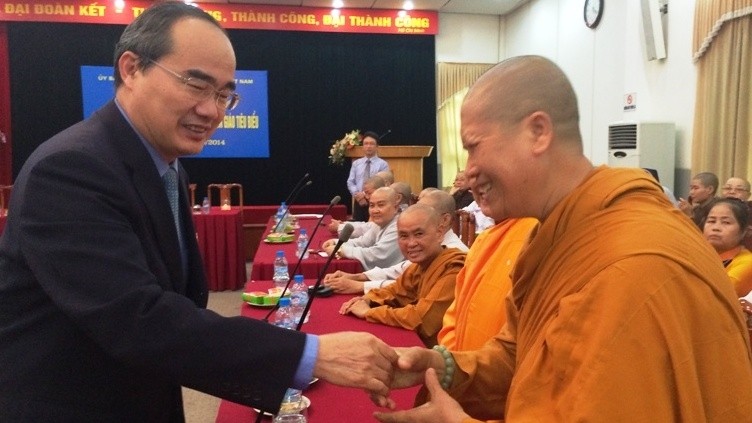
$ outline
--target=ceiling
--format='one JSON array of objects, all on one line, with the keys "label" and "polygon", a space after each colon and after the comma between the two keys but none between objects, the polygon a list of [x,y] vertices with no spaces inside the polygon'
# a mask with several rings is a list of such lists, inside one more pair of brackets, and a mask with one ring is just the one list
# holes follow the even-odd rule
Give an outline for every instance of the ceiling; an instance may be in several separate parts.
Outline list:
[{"label": "ceiling", "polygon": [[[529,0],[413,0],[414,10],[429,10],[444,13],[503,15],[513,10]],[[283,6],[300,6],[305,7],[328,8],[332,7],[332,0],[195,0],[199,3],[257,4]],[[343,0],[346,8],[369,9],[391,9],[398,10],[402,8],[404,0]]]}]

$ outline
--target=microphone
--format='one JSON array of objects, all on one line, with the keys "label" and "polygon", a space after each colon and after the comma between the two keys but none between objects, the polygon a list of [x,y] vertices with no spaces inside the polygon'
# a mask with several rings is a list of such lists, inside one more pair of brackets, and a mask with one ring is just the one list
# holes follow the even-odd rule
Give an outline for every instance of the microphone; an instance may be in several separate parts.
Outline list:
[{"label": "microphone", "polygon": [[296,199],[298,194],[306,187],[311,185],[312,181],[308,180],[305,184],[301,185],[290,202],[286,202],[287,208],[277,224],[273,229],[272,232],[277,232],[285,217],[289,214],[291,207],[293,203]]},{"label": "microphone", "polygon": [[380,141],[385,137],[391,133],[392,132],[391,129],[388,129],[384,134],[380,135],[379,140]]},{"label": "microphone", "polygon": [[294,196],[292,195],[299,189],[301,189],[301,186],[305,180],[309,177],[309,173],[305,173],[301,179],[296,184],[291,192],[286,199],[285,202],[289,204],[290,200],[290,198]]},{"label": "microphone", "polygon": [[301,317],[296,327],[296,331],[300,331],[305,320],[309,312],[311,306],[331,262],[342,245],[343,244],[348,241],[352,234],[354,227],[348,223],[343,228],[336,244],[332,252],[329,256],[320,273],[317,280],[314,285],[308,300]]},{"label": "microphone", "polygon": [[[318,220],[312,232],[308,237],[308,240],[304,251],[307,251],[313,239],[325,216],[329,213],[331,209],[341,201],[341,197],[337,194],[330,202],[327,208]],[[288,281],[281,294],[280,295],[280,299],[287,292],[290,284],[302,263],[303,257],[302,255],[298,259],[294,268],[291,274],[293,276]],[[278,302],[263,319],[263,320],[268,322],[269,317],[278,309]]]}]

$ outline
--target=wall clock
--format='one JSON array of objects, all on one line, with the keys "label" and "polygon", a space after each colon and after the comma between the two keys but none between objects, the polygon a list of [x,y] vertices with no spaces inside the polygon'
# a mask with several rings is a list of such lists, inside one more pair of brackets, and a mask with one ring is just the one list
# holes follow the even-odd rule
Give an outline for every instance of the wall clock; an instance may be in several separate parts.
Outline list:
[{"label": "wall clock", "polygon": [[594,29],[599,23],[602,17],[604,9],[604,0],[585,0],[584,5],[584,9],[583,14],[585,23],[588,28]]}]

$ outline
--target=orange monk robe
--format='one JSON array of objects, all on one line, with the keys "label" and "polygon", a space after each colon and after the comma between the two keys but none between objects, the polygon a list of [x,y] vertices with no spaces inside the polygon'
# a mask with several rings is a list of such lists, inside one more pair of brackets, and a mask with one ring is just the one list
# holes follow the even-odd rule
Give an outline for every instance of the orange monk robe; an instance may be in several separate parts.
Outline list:
[{"label": "orange monk robe", "polygon": [[599,167],[553,209],[519,259],[513,275],[513,290],[507,298],[507,325],[478,352],[454,352],[458,367],[450,392],[473,417],[486,419],[503,417],[510,422],[550,421],[707,422],[732,422],[752,420],[752,359],[746,327],[738,299],[715,253],[688,218],[667,201],[660,187],[641,170]]},{"label": "orange monk robe", "polygon": [[425,270],[416,263],[410,265],[395,283],[383,288],[370,290],[363,298],[369,302],[372,308],[366,312],[365,317],[367,321],[380,323],[415,330],[428,347],[436,344],[436,335],[441,327],[442,317],[454,298],[454,287],[457,274],[463,266],[466,254],[455,248],[444,248]]},{"label": "orange monk robe", "polygon": [[438,343],[445,346],[451,351],[476,350],[500,331],[506,320],[504,300],[511,288],[511,273],[520,251],[527,240],[531,231],[538,223],[536,219],[530,218],[507,219],[482,232],[476,239],[467,255],[463,269],[458,274],[455,289],[455,298],[443,318],[443,326],[438,336]]},{"label": "orange monk robe", "polygon": [[730,261],[725,268],[728,276],[738,296],[743,297],[747,295],[752,289],[752,252],[741,246],[719,254],[720,258],[722,262]]}]

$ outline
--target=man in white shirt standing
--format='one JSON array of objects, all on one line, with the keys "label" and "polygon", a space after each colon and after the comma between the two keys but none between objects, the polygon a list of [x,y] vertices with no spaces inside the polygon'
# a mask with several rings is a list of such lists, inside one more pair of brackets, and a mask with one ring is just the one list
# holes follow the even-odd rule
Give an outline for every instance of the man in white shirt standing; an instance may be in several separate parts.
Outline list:
[{"label": "man in white shirt standing", "polygon": [[[338,253],[343,257],[350,258],[360,261],[364,269],[368,270],[378,266],[387,267],[401,262],[404,258],[397,245],[397,221],[399,197],[393,189],[388,187],[383,187],[378,189],[371,195],[369,205],[372,227],[363,235],[356,239],[352,239],[342,245]],[[331,254],[338,240],[330,239],[323,244],[322,248],[326,253]]]},{"label": "man in white shirt standing", "polygon": [[353,220],[360,221],[369,221],[369,203],[364,192],[363,187],[364,182],[379,172],[389,170],[388,163],[377,156],[379,138],[378,134],[369,131],[364,133],[362,144],[363,151],[365,156],[353,161],[347,182],[348,189],[354,199],[352,215]]},{"label": "man in white shirt standing", "polygon": [[[389,267],[376,267],[361,273],[355,274],[339,271],[326,275],[323,283],[338,293],[368,293],[371,289],[380,288],[392,284],[404,271],[411,263],[408,259]],[[445,231],[442,245],[448,248],[457,248],[463,252],[467,252],[468,248],[452,230],[452,222],[455,217],[455,202],[453,197],[445,191],[439,190],[432,190],[424,193],[418,204],[425,204],[435,209],[441,215],[441,228]]]}]

